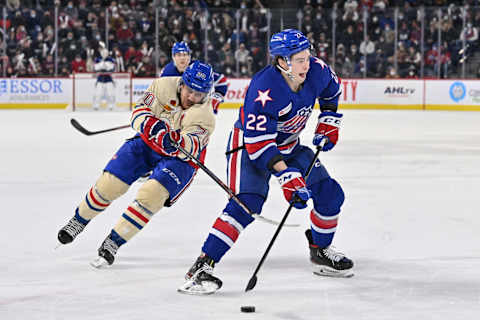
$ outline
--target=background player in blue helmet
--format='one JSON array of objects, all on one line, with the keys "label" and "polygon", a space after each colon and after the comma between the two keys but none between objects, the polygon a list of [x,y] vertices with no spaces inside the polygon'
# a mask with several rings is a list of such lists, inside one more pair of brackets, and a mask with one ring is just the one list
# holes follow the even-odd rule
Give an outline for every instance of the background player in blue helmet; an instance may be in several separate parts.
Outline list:
[{"label": "background player in blue helmet", "polygon": [[[321,110],[313,141],[318,146],[324,139],[323,152],[332,149],[337,143],[342,114],[337,113],[338,100],[341,93],[340,83],[334,72],[322,60],[310,56],[310,44],[307,38],[298,30],[288,29],[272,36],[270,42],[270,53],[274,59],[272,65],[266,67],[254,75],[228,141],[227,164],[228,185],[252,212],[260,213],[269,191],[269,180],[272,175],[277,178],[286,200],[297,208],[306,208],[308,199],[313,199],[313,208],[310,214],[311,228],[306,231],[314,274],[342,277],[350,276],[353,262],[330,246],[335,233],[341,206],[344,200],[344,194],[341,187],[327,172],[324,166],[317,160],[308,179],[304,179],[307,168],[314,159],[314,152],[308,147],[301,144],[299,138],[312,112],[317,97]],[[229,201],[222,213],[215,221],[203,246],[201,254],[186,275],[186,282],[178,291],[194,294],[212,293],[219,289],[222,283],[213,273],[213,267],[233,245],[241,233],[254,219],[233,201]]]},{"label": "background player in blue helmet", "polygon": [[[186,42],[182,41],[183,42],[177,42],[173,45],[172,50],[172,61],[167,64],[162,71],[160,77],[176,76],[180,76],[188,65],[190,64],[191,58],[191,50]],[[227,79],[224,75],[214,72],[214,89],[211,94],[212,102],[212,107],[215,114],[217,114],[219,105],[223,102],[228,88],[228,84]]]},{"label": "background player in blue helmet", "polygon": [[186,42],[183,41],[179,42],[175,42],[171,50],[172,57],[172,61],[167,64],[164,68],[161,73],[161,77],[166,76],[180,76],[185,70],[191,61],[191,50]]},{"label": "background player in blue helmet", "polygon": [[95,88],[93,100],[93,110],[99,110],[102,99],[105,99],[107,102],[109,110],[113,110],[115,106],[115,84],[112,78],[111,73],[115,71],[115,61],[109,54],[108,50],[105,48],[100,48],[100,56],[95,59],[94,69],[97,74],[97,80],[95,84]]},{"label": "background player in blue helmet", "polygon": [[75,211],[74,217],[58,232],[58,239],[62,245],[72,242],[91,220],[106,209],[113,201],[125,193],[131,184],[148,171],[152,171],[150,178],[140,187],[134,200],[125,210],[116,224],[98,250],[98,257],[91,263],[95,268],[113,264],[117,250],[145,227],[155,213],[165,206],[171,206],[190,185],[197,170],[197,166],[177,149],[178,144],[200,161],[204,160],[206,147],[215,125],[215,117],[211,108],[211,102],[208,95],[213,85],[213,71],[210,65],[196,61],[187,68],[181,77],[156,78],[135,106],[131,116],[131,127],[138,132],[134,137],[126,141],[109,161],[99,179],[89,190]]}]

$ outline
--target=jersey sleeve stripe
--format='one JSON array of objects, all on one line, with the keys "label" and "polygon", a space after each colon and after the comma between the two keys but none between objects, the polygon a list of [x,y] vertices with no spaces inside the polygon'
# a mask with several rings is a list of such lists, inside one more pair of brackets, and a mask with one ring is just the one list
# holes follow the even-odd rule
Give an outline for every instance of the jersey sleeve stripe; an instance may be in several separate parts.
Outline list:
[{"label": "jersey sleeve stripe", "polygon": [[[246,148],[247,151],[251,160],[254,160],[258,158],[268,149],[272,147],[276,149],[276,144],[273,140],[268,142],[266,145],[262,144],[258,145],[259,144],[253,145],[245,144]],[[263,147],[260,146],[264,145],[263,146]]]}]

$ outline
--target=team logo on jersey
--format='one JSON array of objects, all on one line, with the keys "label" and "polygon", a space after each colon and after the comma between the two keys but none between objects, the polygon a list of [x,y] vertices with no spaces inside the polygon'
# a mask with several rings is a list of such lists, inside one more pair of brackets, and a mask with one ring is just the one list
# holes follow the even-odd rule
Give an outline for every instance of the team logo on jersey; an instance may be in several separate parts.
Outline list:
[{"label": "team logo on jersey", "polygon": [[313,105],[311,106],[306,106],[298,110],[295,116],[283,122],[278,122],[277,125],[278,131],[286,133],[297,133],[304,128],[307,121],[311,114],[313,109]]},{"label": "team logo on jersey", "polygon": [[273,101],[273,99],[269,96],[270,90],[271,89],[268,89],[264,91],[258,90],[257,89],[258,94],[257,98],[253,101],[255,102],[259,101],[262,103],[262,107],[265,107],[266,102],[269,101]]},{"label": "team logo on jersey", "polygon": [[151,107],[154,101],[155,97],[152,92],[145,92],[144,99],[143,97],[143,102],[146,106]]}]

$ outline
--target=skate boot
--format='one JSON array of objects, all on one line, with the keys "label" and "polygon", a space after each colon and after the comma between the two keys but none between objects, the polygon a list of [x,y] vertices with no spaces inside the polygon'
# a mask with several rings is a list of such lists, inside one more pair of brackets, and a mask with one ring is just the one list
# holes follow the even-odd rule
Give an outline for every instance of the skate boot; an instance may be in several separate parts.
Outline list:
[{"label": "skate boot", "polygon": [[98,250],[98,257],[95,259],[90,263],[93,267],[97,268],[101,268],[106,267],[112,265],[115,259],[115,255],[119,247],[111,238],[110,234],[104,241]]},{"label": "skate boot", "polygon": [[76,237],[79,234],[83,231],[86,225],[82,223],[74,216],[58,233],[58,239],[61,244],[68,244],[72,242]]},{"label": "skate boot", "polygon": [[314,274],[323,276],[340,277],[349,277],[353,276],[352,270],[354,263],[342,253],[335,250],[333,246],[329,246],[325,248],[320,248],[316,245],[313,242],[312,234],[309,228],[305,233],[309,243],[310,255],[310,259],[313,271]]},{"label": "skate boot", "polygon": [[195,295],[205,295],[214,293],[222,287],[222,281],[218,278],[213,275],[213,270],[215,263],[213,259],[202,253],[190,269],[185,276],[186,282],[182,286],[178,288],[178,292]]}]

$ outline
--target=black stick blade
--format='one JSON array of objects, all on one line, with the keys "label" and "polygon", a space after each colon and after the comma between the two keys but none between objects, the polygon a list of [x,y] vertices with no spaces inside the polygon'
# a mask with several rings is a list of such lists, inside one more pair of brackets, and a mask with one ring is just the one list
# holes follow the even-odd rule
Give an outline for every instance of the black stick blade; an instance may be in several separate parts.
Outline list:
[{"label": "black stick blade", "polygon": [[249,281],[245,290],[245,292],[247,292],[251,290],[256,286],[257,280],[257,276],[255,275],[251,277]]},{"label": "black stick blade", "polygon": [[96,131],[92,131],[88,130],[84,127],[76,120],[72,118],[70,121],[73,127],[83,134],[88,136],[93,135],[109,132],[127,128],[130,128],[130,125],[124,125],[106,129]]},{"label": "black stick blade", "polygon": [[87,135],[91,135],[92,133],[84,128],[78,121],[72,118],[70,121],[71,125],[76,129],[83,134]]}]

